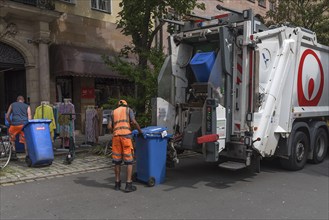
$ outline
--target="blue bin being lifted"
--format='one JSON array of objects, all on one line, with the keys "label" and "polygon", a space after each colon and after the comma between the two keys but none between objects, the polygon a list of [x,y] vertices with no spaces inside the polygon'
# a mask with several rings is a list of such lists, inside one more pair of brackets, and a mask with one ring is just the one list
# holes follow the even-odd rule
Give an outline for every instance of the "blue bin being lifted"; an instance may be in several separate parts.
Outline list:
[{"label": "blue bin being lifted", "polygon": [[211,51],[213,52],[202,52],[196,53],[193,57],[190,62],[190,65],[197,81],[198,82],[208,82],[211,71],[215,62],[216,56],[215,52]]},{"label": "blue bin being lifted", "polygon": [[167,133],[167,128],[154,126],[150,126],[142,129],[143,133],[143,137],[138,137],[138,131],[136,130],[133,131],[136,147],[135,154],[136,152],[136,179],[146,183],[150,186],[153,186],[164,182],[166,173],[166,162],[167,146],[168,138],[170,137]]},{"label": "blue bin being lifted", "polygon": [[29,159],[26,160],[27,165],[30,166],[45,164],[51,165],[54,159],[54,155],[53,150],[49,127],[51,120],[37,119],[29,120],[29,122],[24,128],[24,132],[27,146],[28,150],[28,155]]}]

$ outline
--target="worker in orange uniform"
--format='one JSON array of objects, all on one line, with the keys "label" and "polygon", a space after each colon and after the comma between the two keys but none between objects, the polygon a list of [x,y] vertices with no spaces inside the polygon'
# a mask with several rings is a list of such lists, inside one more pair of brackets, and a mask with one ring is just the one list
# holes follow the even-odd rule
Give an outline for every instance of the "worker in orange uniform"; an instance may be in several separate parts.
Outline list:
[{"label": "worker in orange uniform", "polygon": [[118,107],[112,113],[109,121],[108,126],[109,131],[113,133],[112,144],[112,160],[114,164],[115,176],[115,190],[120,190],[121,184],[120,174],[122,161],[127,165],[127,178],[126,183],[125,192],[132,192],[136,190],[136,186],[132,185],[133,156],[133,147],[132,140],[131,123],[137,128],[140,136],[142,133],[140,127],[135,118],[133,111],[128,106],[127,102],[124,100],[120,100],[118,103]]},{"label": "worker in orange uniform", "polygon": [[[29,122],[27,121],[32,119],[31,109],[29,105],[25,103],[25,100],[23,96],[18,96],[16,102],[14,102],[10,105],[6,114],[6,119],[10,125],[9,130],[10,142],[12,143],[13,149],[12,155],[12,159],[17,159],[15,142],[16,138],[17,133],[18,134],[20,135],[19,140],[19,142],[24,144],[25,152],[27,158],[28,156],[28,151],[24,133],[23,130],[24,126]],[[9,116],[12,115],[12,118]]]}]

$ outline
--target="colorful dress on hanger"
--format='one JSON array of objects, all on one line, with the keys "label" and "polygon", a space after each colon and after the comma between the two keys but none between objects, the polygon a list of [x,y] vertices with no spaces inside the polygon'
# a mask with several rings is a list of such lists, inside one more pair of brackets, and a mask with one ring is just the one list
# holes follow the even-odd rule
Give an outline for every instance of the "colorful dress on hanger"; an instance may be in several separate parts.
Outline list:
[{"label": "colorful dress on hanger", "polygon": [[[75,108],[73,104],[71,103],[61,103],[58,110],[58,122],[60,126],[60,129],[59,134],[61,138],[64,138],[64,147],[68,147],[69,143],[68,144],[68,140],[70,137],[70,132],[73,132],[72,133],[73,139],[75,142],[75,136],[74,132],[75,128],[74,125],[75,115],[72,116],[72,120],[73,119],[70,123],[69,117],[70,119],[70,115],[64,115],[62,114],[73,113],[74,115],[75,111]],[[70,131],[70,125],[72,130]]]},{"label": "colorful dress on hanger", "polygon": [[49,125],[50,132],[52,140],[53,140],[54,136],[54,133],[56,128],[56,124],[53,112],[53,108],[51,106],[47,105],[41,105],[36,108],[34,116],[34,119],[47,119],[51,120],[51,123]]}]

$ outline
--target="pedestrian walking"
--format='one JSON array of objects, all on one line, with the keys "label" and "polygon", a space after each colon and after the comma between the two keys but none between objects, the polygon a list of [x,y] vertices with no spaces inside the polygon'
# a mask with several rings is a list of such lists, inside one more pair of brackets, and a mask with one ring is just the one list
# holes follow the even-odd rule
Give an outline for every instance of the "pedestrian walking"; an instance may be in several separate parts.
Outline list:
[{"label": "pedestrian walking", "polygon": [[118,102],[118,106],[112,113],[108,124],[108,128],[113,135],[112,144],[112,162],[114,163],[115,179],[115,190],[120,190],[121,184],[120,174],[121,170],[121,165],[123,161],[127,168],[127,177],[126,181],[125,192],[134,192],[137,188],[132,183],[133,156],[133,148],[132,139],[131,124],[135,126],[140,134],[142,134],[140,127],[136,120],[133,112],[131,108],[129,108],[127,103],[125,100],[121,100]]},{"label": "pedestrian walking", "polygon": [[6,119],[10,125],[9,130],[10,142],[11,142],[14,149],[13,150],[11,159],[17,159],[15,142],[16,138],[16,135],[19,134],[19,142],[24,144],[26,157],[28,154],[27,147],[23,130],[24,126],[29,122],[27,121],[32,119],[30,106],[25,103],[25,100],[23,96],[18,96],[16,102],[15,102],[10,105],[6,114]]}]

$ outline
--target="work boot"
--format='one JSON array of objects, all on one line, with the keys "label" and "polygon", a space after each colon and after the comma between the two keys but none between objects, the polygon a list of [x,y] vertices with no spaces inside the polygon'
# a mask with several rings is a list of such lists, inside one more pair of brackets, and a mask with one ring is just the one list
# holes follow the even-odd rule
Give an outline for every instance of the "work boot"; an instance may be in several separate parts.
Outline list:
[{"label": "work boot", "polygon": [[137,190],[137,187],[132,185],[132,182],[126,182],[125,192],[128,193],[128,192],[132,192]]},{"label": "work boot", "polygon": [[16,152],[17,151],[12,151],[11,157],[10,160],[13,161],[17,161],[18,159]]},{"label": "work boot", "polygon": [[121,186],[121,181],[117,182],[116,180],[115,182],[115,189],[116,191],[120,190]]}]

